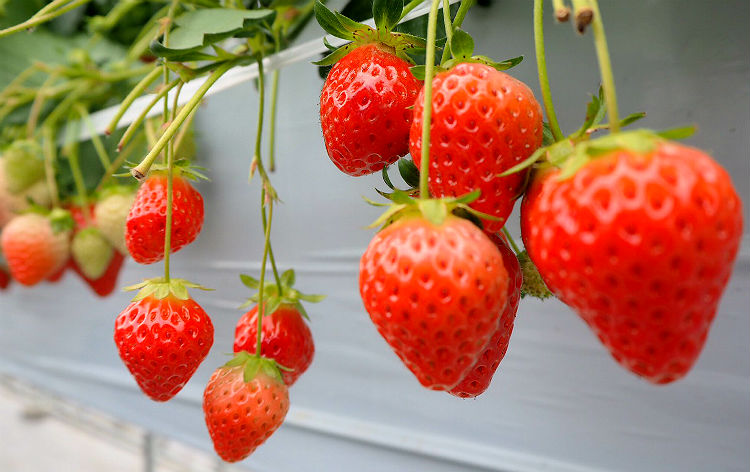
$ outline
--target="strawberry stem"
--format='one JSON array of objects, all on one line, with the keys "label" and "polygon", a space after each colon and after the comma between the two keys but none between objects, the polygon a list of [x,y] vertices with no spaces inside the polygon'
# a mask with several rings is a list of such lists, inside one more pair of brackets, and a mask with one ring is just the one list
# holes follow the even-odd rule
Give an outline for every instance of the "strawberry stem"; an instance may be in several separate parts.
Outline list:
[{"label": "strawberry stem", "polygon": [[28,138],[30,139],[33,137],[35,129],[45,101],[54,81],[58,79],[58,74],[52,72],[40,87],[33,101],[30,109],[26,132]]},{"label": "strawberry stem", "polygon": [[[272,269],[279,294],[282,293],[282,288],[280,276],[277,267],[271,243],[269,239],[268,247],[269,257],[272,267]],[[264,229],[264,234],[270,224],[267,219],[265,210],[263,205],[261,209],[263,229]],[[265,203],[266,195],[265,189],[261,189],[261,201]]]},{"label": "strawberry stem", "polygon": [[[56,0],[43,8],[29,19],[23,22],[2,30],[0,30],[0,38],[5,37],[20,31],[28,29],[51,20],[62,15],[67,12],[87,3],[92,0],[75,0],[64,6],[61,6],[69,0]],[[58,9],[51,11],[54,8]]]},{"label": "strawberry stem", "polygon": [[544,35],[543,10],[543,0],[534,0],[534,38],[539,80],[544,105],[549,123],[550,128],[556,142],[562,140],[564,136],[560,128],[557,118],[553,102],[546,63]]},{"label": "strawberry stem", "polygon": [[[279,86],[280,72],[277,68],[273,73],[272,79],[271,102],[270,119],[269,142],[269,172],[275,172],[275,141],[277,118],[277,107]],[[274,48],[277,53],[280,51],[279,31],[275,30],[273,35],[274,41]]]},{"label": "strawberry stem", "polygon": [[592,26],[596,51],[597,53],[607,109],[609,119],[610,133],[618,133],[620,126],[618,108],[613,71],[601,13],[599,9],[598,0],[591,0],[590,3],[593,13]]},{"label": "strawberry stem", "polygon": [[99,158],[104,170],[108,169],[111,163],[109,156],[99,136],[94,127],[87,109],[81,103],[77,103],[75,106],[77,112],[88,129],[91,136],[91,140],[96,153]]},{"label": "strawberry stem", "polygon": [[405,5],[403,9],[400,17],[399,22],[409,13],[415,8],[420,5],[425,1],[423,0],[412,0],[406,5]]},{"label": "strawberry stem", "polygon": [[[268,224],[264,227],[265,231],[264,250],[261,265],[259,281],[259,296],[258,305],[257,337],[255,357],[261,358],[262,333],[262,321],[265,309],[263,302],[265,277],[267,261],[270,247],[270,234],[273,211],[273,199],[268,202]],[[265,216],[265,192],[261,192],[261,210]]]},{"label": "strawberry stem", "polygon": [[[173,213],[173,183],[174,171],[173,140],[169,140],[166,144],[164,151],[164,157],[167,167],[167,195],[165,225],[164,258],[164,279],[168,285],[170,281],[170,266],[171,244]],[[167,45],[170,25],[177,5],[177,0],[172,0],[168,13],[167,18],[169,22],[165,25],[164,38],[164,44]],[[168,95],[164,94],[164,98],[162,124],[165,126],[169,117],[169,108]],[[177,110],[178,101],[183,82],[180,82],[175,94],[171,120],[174,121]],[[167,66],[167,60],[165,59],[163,65],[163,81],[166,85],[169,81],[169,70]]]},{"label": "strawberry stem", "polygon": [[510,233],[505,226],[504,228],[503,226],[502,231],[516,255],[520,253],[521,251],[519,247],[518,247]]},{"label": "strawberry stem", "polygon": [[452,56],[451,45],[453,34],[453,28],[450,11],[450,4],[449,0],[443,0],[443,16],[444,26],[446,37],[446,42],[444,46],[442,55],[441,60],[441,65],[446,61]]},{"label": "strawberry stem", "polygon": [[434,72],[435,52],[436,31],[437,25],[437,11],[442,0],[433,0],[428,19],[428,26],[426,43],[425,74],[423,118],[422,135],[421,164],[421,169],[419,186],[420,194],[420,199],[429,199],[429,194],[428,183],[430,151],[430,140],[432,105],[432,93]]},{"label": "strawberry stem", "polygon": [[140,97],[143,93],[158,77],[161,72],[158,68],[154,68],[151,72],[144,77],[128,94],[122,101],[116,114],[110,122],[105,130],[105,134],[109,135],[116,129],[119,122],[122,117],[136,99]]},{"label": "strawberry stem", "polygon": [[57,149],[56,144],[56,131],[52,126],[43,127],[43,147],[44,161],[46,184],[52,200],[53,207],[59,207],[60,202],[59,201],[58,189],[56,183],[54,167],[54,162],[56,159],[56,153]]}]

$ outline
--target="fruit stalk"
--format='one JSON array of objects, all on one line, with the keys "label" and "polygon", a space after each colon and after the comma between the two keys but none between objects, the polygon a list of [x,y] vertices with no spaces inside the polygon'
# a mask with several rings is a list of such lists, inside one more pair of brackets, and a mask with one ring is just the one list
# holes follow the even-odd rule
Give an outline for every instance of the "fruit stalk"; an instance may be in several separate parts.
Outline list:
[{"label": "fruit stalk", "polygon": [[237,60],[232,60],[224,62],[220,65],[209,75],[204,83],[199,88],[191,99],[186,103],[149,152],[139,165],[132,169],[131,173],[136,179],[141,180],[145,177],[154,161],[190,114],[198,105],[207,92],[215,83],[219,78],[236,65]]},{"label": "fruit stalk", "polygon": [[432,95],[434,71],[436,33],[437,23],[437,12],[442,0],[433,0],[428,19],[428,26],[426,43],[425,77],[424,88],[424,104],[422,134],[421,165],[421,169],[419,186],[420,194],[420,199],[429,199],[429,194],[428,183],[430,151],[430,132],[432,109]]},{"label": "fruit stalk", "polygon": [[108,135],[112,133],[116,129],[119,122],[122,117],[136,99],[141,96],[146,89],[157,79],[161,72],[158,68],[154,68],[151,72],[144,77],[128,94],[121,103],[117,112],[105,130],[105,134]]},{"label": "fruit stalk", "polygon": [[[278,96],[280,73],[279,69],[275,69],[273,73],[272,82],[270,120],[269,141],[269,172],[275,172],[275,149],[276,121]],[[280,50],[280,41],[278,31],[274,31],[274,39],[275,51],[277,54]]]},{"label": "fruit stalk", "polygon": [[89,114],[85,106],[78,102],[75,107],[81,119],[88,129],[91,136],[91,140],[96,153],[99,158],[104,170],[108,169],[111,164],[107,151],[94,127]]},{"label": "fruit stalk", "polygon": [[[268,202],[268,223],[265,227],[264,251],[261,263],[259,282],[258,316],[256,350],[255,355],[256,359],[261,357],[262,338],[262,323],[265,312],[264,299],[263,301],[265,277],[267,262],[270,246],[270,234],[273,211],[273,198]],[[265,192],[261,192],[261,212],[265,213]]]},{"label": "fruit stalk", "polygon": [[46,184],[52,200],[53,207],[59,207],[59,199],[54,170],[54,161],[56,157],[56,146],[55,129],[48,126],[43,128],[43,148],[45,171]]},{"label": "fruit stalk", "polygon": [[618,132],[620,127],[618,109],[614,78],[609,51],[606,38],[602,17],[598,5],[598,0],[591,0],[590,4],[593,11],[592,27],[594,36],[594,41],[599,63],[600,71],[610,125],[610,132],[614,133]]},{"label": "fruit stalk", "polygon": [[534,37],[538,74],[545,109],[551,130],[556,142],[562,140],[564,136],[560,128],[557,118],[553,102],[546,63],[544,35],[543,12],[543,0],[534,0]]},{"label": "fruit stalk", "polygon": [[[269,259],[271,263],[272,269],[277,286],[280,293],[282,293],[282,288],[281,281],[272,247],[272,245],[269,240],[268,251],[269,249]],[[270,223],[266,216],[265,211],[262,211],[262,222],[264,233],[270,225]],[[266,197],[265,190],[262,188],[261,195],[262,202],[265,202]]]},{"label": "fruit stalk", "polygon": [[64,3],[64,1],[55,1],[48,5],[26,21],[2,30],[0,30],[0,38],[8,36],[22,30],[31,28],[60,16],[65,13],[89,2],[91,0],[75,0],[67,5],[49,13],[44,14],[43,10],[49,11]]},{"label": "fruit stalk", "polygon": [[522,252],[515,242],[513,238],[508,229],[504,226],[502,229],[502,232],[505,236],[509,244],[516,255]]},{"label": "fruit stalk", "polygon": [[449,0],[443,0],[443,14],[444,26],[446,37],[446,42],[444,46],[442,55],[441,60],[441,65],[452,55],[451,50],[451,45],[453,34],[453,26],[451,18],[450,9],[450,4]]}]

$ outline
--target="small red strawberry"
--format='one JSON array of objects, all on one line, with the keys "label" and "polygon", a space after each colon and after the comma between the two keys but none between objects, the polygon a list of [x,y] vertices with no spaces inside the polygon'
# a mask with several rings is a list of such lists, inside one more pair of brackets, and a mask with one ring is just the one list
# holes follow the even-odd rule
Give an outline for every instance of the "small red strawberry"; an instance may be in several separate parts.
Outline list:
[{"label": "small red strawberry", "polygon": [[[436,75],[433,81],[432,118],[430,152],[429,190],[436,197],[464,195],[478,189],[482,192],[470,207],[493,216],[498,220],[483,219],[485,230],[496,233],[503,227],[525,182],[525,171],[502,177],[498,175],[529,157],[542,143],[542,111],[531,90],[522,82],[485,64],[475,63],[460,63],[449,70]],[[416,101],[410,135],[410,151],[415,163],[420,166],[424,95],[423,89]]]},{"label": "small red strawberry", "polygon": [[65,264],[57,271],[45,278],[45,281],[49,283],[54,284],[58,283],[63,277],[66,271],[70,266],[70,264]]},{"label": "small red strawberry", "polygon": [[[391,31],[400,16],[400,11],[385,12],[386,2],[375,2],[373,16],[376,20],[377,29],[357,23],[327,9],[322,3],[316,2],[315,11],[321,26],[328,32],[351,42],[316,64],[323,65],[334,64],[328,75],[320,96],[320,117],[324,140],[329,157],[340,170],[352,176],[360,176],[378,171],[408,152],[408,136],[413,114],[411,108],[422,84],[410,72],[412,61],[406,53],[406,49],[424,45],[419,38]],[[347,26],[335,27],[343,21]]]},{"label": "small red strawberry", "polygon": [[4,290],[7,289],[10,284],[12,280],[12,279],[8,270],[4,267],[0,266],[0,290]]},{"label": "small red strawberry", "polygon": [[106,188],[99,197],[94,210],[94,215],[97,227],[114,248],[124,255],[128,253],[125,242],[126,220],[135,198],[135,193],[130,187],[120,186]]},{"label": "small red strawberry", "polygon": [[[140,187],[127,217],[125,239],[128,251],[136,262],[143,264],[150,264],[164,259],[164,248],[166,217],[167,189],[167,176],[160,172],[153,171]],[[202,227],[204,215],[203,199],[199,192],[195,190],[186,178],[189,174],[176,168],[173,183],[173,215],[171,241],[171,253],[176,252],[196,239]]]},{"label": "small red strawberry", "polygon": [[[263,314],[262,329],[261,355],[275,360],[282,368],[282,377],[287,386],[291,386],[307,369],[312,362],[315,349],[311,331],[303,319],[309,319],[301,301],[316,303],[323,300],[325,296],[304,294],[293,288],[296,276],[293,270],[289,269],[280,276],[279,283],[268,283],[264,285],[263,303],[266,308]],[[252,309],[243,315],[236,325],[234,347],[234,352],[246,351],[255,354],[257,347],[258,323],[258,304],[261,294],[255,293],[241,308],[255,304]],[[259,289],[259,281],[243,273],[240,277],[244,285],[252,289]]]},{"label": "small red strawberry", "polygon": [[509,282],[507,292],[507,303],[502,311],[498,328],[493,335],[476,363],[471,370],[456,387],[448,392],[453,395],[464,398],[476,397],[486,391],[500,363],[506,354],[513,329],[515,319],[519,304],[523,282],[522,274],[518,259],[503,238],[495,234],[487,234],[502,255],[503,264],[509,275]]},{"label": "small red strawberry", "polygon": [[[501,254],[491,240],[470,221],[450,215],[443,201],[432,200],[424,202],[420,200],[417,211],[410,209],[379,232],[370,243],[360,262],[360,293],[366,309],[378,330],[399,357],[425,387],[436,390],[451,390],[470,372],[499,326],[500,316],[507,301],[508,273],[504,267]],[[392,209],[381,218],[392,219]]]},{"label": "small red strawberry", "polygon": [[143,392],[155,401],[167,401],[177,394],[192,376],[209,351],[213,343],[214,328],[210,319],[204,310],[190,298],[186,287],[199,287],[182,279],[171,279],[170,283],[162,279],[152,279],[132,287],[142,289],[131,303],[117,318],[115,324],[114,339],[121,358]]},{"label": "small red strawberry", "polygon": [[[287,387],[293,385],[301,374],[305,372],[312,362],[315,350],[311,331],[294,305],[282,304],[271,313],[264,313],[262,324],[262,335],[261,354],[272,359],[285,368],[282,372],[283,379]],[[256,350],[257,326],[257,305],[241,317],[237,324],[235,332],[234,352],[246,351],[253,354]]]},{"label": "small red strawberry", "polygon": [[252,356],[243,351],[239,353],[224,366],[216,370],[207,384],[203,398],[203,407],[206,424],[216,452],[226,462],[237,462],[246,458],[270,437],[282,424],[289,409],[289,399],[287,387],[282,380],[279,370],[274,361],[261,357]]},{"label": "small red strawberry", "polygon": [[573,158],[565,162],[573,169],[558,170],[554,167],[537,173],[523,201],[521,218],[523,239],[529,255],[550,290],[580,315],[622,366],[653,383],[662,384],[674,381],[686,375],[697,359],[705,342],[722,293],[730,276],[742,233],[741,203],[729,176],[715,161],[699,150],[661,139],[646,130],[617,134],[578,145]]},{"label": "small red strawberry", "polygon": [[60,269],[66,262],[69,256],[70,244],[70,235],[73,224],[69,213],[64,210],[56,209],[46,215],[35,213],[29,213],[18,216],[12,219],[3,230],[0,242],[4,256],[14,279],[23,285],[33,286]]}]

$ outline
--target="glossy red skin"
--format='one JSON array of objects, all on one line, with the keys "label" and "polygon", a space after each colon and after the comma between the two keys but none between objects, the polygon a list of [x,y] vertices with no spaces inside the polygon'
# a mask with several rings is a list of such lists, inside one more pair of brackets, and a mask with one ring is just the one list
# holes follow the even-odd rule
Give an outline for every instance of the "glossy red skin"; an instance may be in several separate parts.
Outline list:
[{"label": "glossy red skin", "polygon": [[504,268],[500,252],[481,230],[466,220],[449,216],[442,225],[436,226],[422,218],[412,217],[401,219],[382,230],[373,238],[360,262],[360,293],[365,307],[377,329],[402,361],[425,387],[435,390],[449,390],[456,386],[469,372],[498,328],[501,312],[507,301],[508,272]]},{"label": "glossy red skin", "polygon": [[[292,370],[281,369],[283,380],[287,386],[292,386],[296,381],[308,368],[312,363],[315,349],[312,334],[299,311],[293,305],[282,304],[270,315],[264,314],[262,325],[261,355],[275,360],[279,365]],[[257,304],[241,317],[236,325],[234,347],[234,352],[246,351],[250,353],[256,353],[257,331]]]},{"label": "glossy red skin", "polygon": [[101,297],[105,297],[109,295],[115,290],[119,276],[120,271],[124,263],[125,258],[122,254],[115,250],[108,266],[104,273],[97,279],[90,279],[83,273],[75,262],[73,258],[70,258],[69,263],[70,268],[76,272],[89,286],[95,294]]},{"label": "glossy red skin", "polygon": [[555,171],[536,176],[523,201],[521,219],[523,240],[530,256],[550,290],[580,315],[622,366],[653,383],[662,384],[672,382],[686,375],[697,359],[705,342],[721,296],[730,276],[742,233],[741,203],[728,175],[716,162],[699,150],[671,142],[662,142],[652,153],[642,154],[622,150],[608,153],[585,165],[570,180],[558,181]]},{"label": "glossy red skin", "polygon": [[192,299],[180,300],[170,295],[163,299],[157,299],[152,296],[131,303],[116,319],[114,337],[121,358],[143,392],[155,401],[167,401],[177,394],[188,381],[209,352],[213,342],[214,329],[211,320],[203,309]]},{"label": "glossy red skin", "polygon": [[488,234],[488,236],[496,246],[502,255],[503,264],[509,276],[509,282],[507,290],[507,302],[501,313],[499,326],[491,338],[478,360],[469,372],[456,387],[449,391],[450,394],[463,398],[473,398],[485,392],[489,386],[498,367],[507,352],[519,304],[523,279],[519,262],[515,254],[509,247],[502,237],[495,234]]},{"label": "glossy red skin", "polygon": [[[506,74],[486,65],[477,63],[462,63],[447,71],[437,74],[433,81],[433,108],[430,144],[429,188],[432,195],[437,197],[465,195],[477,189],[481,191],[479,198],[470,204],[472,208],[496,217],[497,221],[483,219],[483,225],[488,232],[497,233],[503,226],[521,192],[526,178],[525,170],[502,178],[498,175],[531,155],[542,143],[542,111],[532,92],[525,84]],[[415,102],[414,117],[410,132],[410,152],[417,167],[421,168],[422,136],[422,118],[424,111],[424,89]]]},{"label": "glossy red skin", "polygon": [[[150,264],[160,261],[164,258],[164,247],[166,220],[167,178],[161,174],[153,174],[140,186],[126,221],[126,244],[128,251],[136,262],[143,264]],[[175,253],[196,239],[202,228],[204,217],[203,198],[184,177],[175,176],[173,180],[173,214],[171,244],[171,253]]]},{"label": "glossy red skin", "polygon": [[0,290],[4,290],[7,289],[10,284],[12,280],[10,274],[5,268],[1,267],[0,268]]},{"label": "glossy red skin", "polygon": [[338,168],[349,175],[358,176],[377,172],[408,152],[408,138],[412,117],[411,107],[422,85],[410,72],[410,64],[375,44],[368,44],[356,48],[336,63],[329,73],[322,91],[320,101],[320,117],[324,140],[329,157]]},{"label": "glossy red skin", "polygon": [[272,378],[261,371],[248,383],[244,383],[242,366],[230,367],[225,366],[216,370],[210,379],[204,392],[203,403],[206,424],[216,452],[225,462],[237,462],[246,458],[270,437],[283,422],[289,408],[288,388],[282,381]]}]

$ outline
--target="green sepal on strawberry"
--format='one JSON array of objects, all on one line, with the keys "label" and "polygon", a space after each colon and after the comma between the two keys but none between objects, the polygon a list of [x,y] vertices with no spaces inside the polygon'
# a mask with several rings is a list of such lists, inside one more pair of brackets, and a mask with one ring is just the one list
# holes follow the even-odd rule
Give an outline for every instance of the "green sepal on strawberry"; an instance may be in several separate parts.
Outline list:
[{"label": "green sepal on strawberry", "polygon": [[140,290],[136,297],[115,320],[114,340],[121,358],[143,392],[155,401],[167,401],[177,394],[189,380],[207,355],[213,343],[214,327],[208,315],[188,294],[187,288],[204,288],[181,279],[166,280],[158,277],[127,288],[125,290]]},{"label": "green sepal on strawberry", "polygon": [[[325,295],[305,294],[293,288],[296,280],[296,275],[293,269],[288,269],[281,274],[280,278],[281,286],[268,282],[264,284],[263,297],[266,315],[273,313],[278,306],[282,304],[287,304],[295,306],[306,319],[310,320],[301,302],[304,301],[312,303],[318,303],[325,299]],[[260,286],[260,281],[246,274],[241,274],[240,279],[245,286],[253,290],[258,290]],[[257,292],[247,299],[239,308],[243,309],[259,302],[261,293]]]}]

